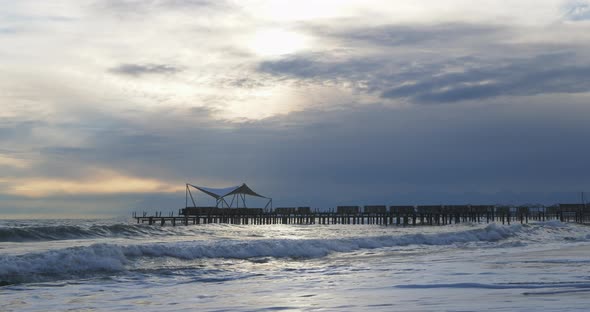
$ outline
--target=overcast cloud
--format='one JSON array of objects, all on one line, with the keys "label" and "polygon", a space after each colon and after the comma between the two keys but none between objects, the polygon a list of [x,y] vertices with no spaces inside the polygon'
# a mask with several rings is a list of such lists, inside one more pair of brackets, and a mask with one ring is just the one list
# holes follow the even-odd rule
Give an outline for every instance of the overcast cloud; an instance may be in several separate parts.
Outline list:
[{"label": "overcast cloud", "polygon": [[590,58],[589,1],[519,1],[511,7],[490,0],[473,7],[470,1],[297,1],[120,1],[58,1],[50,3],[0,1],[0,143],[0,217],[31,215],[124,215],[133,210],[175,210],[184,206],[184,182],[221,188],[245,182],[259,192],[273,197],[275,206],[308,205],[325,209],[340,204],[509,203],[576,201],[580,191],[590,191],[587,138],[590,134]]}]

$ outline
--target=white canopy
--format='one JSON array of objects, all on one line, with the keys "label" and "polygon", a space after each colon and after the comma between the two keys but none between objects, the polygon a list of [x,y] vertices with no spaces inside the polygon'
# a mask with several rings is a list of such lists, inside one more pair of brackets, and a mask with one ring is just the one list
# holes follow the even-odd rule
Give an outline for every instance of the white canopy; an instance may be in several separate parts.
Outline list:
[{"label": "white canopy", "polygon": [[252,196],[264,198],[269,198],[259,194],[255,192],[244,183],[239,186],[228,187],[224,188],[213,188],[196,186],[191,184],[187,184],[213,197],[218,200],[225,197],[236,194],[244,194]]}]

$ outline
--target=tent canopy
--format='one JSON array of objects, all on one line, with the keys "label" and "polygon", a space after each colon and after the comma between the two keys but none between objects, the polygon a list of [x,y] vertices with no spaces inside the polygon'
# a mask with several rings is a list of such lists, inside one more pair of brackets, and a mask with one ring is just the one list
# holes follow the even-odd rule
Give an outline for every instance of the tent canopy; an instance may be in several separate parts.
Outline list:
[{"label": "tent canopy", "polygon": [[243,185],[224,188],[213,188],[196,186],[191,184],[187,184],[213,197],[218,200],[225,197],[236,194],[243,194],[257,197],[271,199],[255,192],[249,187],[245,183],[241,184]]}]

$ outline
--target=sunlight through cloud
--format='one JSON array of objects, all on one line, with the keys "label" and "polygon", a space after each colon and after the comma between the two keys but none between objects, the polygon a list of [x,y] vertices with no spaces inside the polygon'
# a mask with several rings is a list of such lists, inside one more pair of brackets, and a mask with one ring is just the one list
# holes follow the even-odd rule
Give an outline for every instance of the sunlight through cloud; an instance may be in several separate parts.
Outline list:
[{"label": "sunlight through cloud", "polygon": [[256,32],[248,43],[248,47],[256,54],[260,56],[267,57],[277,56],[296,53],[308,47],[309,40],[303,35],[295,32],[276,29],[270,29],[268,30],[262,30]]}]

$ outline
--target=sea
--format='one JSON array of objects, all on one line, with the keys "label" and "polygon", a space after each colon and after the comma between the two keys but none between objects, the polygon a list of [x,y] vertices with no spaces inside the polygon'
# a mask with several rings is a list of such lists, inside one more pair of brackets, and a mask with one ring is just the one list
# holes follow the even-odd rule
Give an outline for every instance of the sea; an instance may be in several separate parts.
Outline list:
[{"label": "sea", "polygon": [[314,311],[588,311],[590,307],[590,227],[554,221],[510,225],[469,223],[441,226],[317,225],[239,225],[217,224],[178,226],[167,226],[136,224],[131,220],[112,219],[106,220],[0,220],[0,311]]}]

